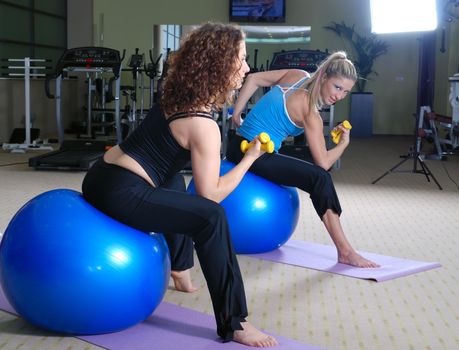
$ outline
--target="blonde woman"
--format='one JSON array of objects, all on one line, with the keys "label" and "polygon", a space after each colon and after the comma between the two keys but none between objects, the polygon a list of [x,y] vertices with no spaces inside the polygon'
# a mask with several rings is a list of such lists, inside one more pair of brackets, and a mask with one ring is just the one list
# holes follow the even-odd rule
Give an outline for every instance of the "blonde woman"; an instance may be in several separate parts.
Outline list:
[{"label": "blonde woman", "polygon": [[[333,149],[327,150],[323,132],[323,122],[319,112],[322,106],[334,104],[346,97],[353,87],[357,79],[357,74],[354,66],[344,52],[335,52],[327,57],[311,76],[305,71],[293,69],[259,72],[248,75],[234,106],[233,121],[238,128],[237,133],[228,146],[227,159],[238,164],[244,157],[239,145],[243,139],[251,140],[262,132],[268,132],[275,145],[275,152],[279,149],[283,140],[289,136],[298,136],[304,132],[314,160],[314,164],[277,153],[265,154],[255,161],[250,171],[275,183],[298,188],[309,193],[316,211],[323,222],[337,249],[338,262],[358,267],[372,268],[379,266],[357,253],[346,238],[340,220],[341,209],[331,176],[327,171],[339,159],[349,143],[349,130],[340,125],[337,127],[343,132],[339,142]],[[272,87],[257,103],[242,122],[241,114],[250,98],[259,87]]]}]

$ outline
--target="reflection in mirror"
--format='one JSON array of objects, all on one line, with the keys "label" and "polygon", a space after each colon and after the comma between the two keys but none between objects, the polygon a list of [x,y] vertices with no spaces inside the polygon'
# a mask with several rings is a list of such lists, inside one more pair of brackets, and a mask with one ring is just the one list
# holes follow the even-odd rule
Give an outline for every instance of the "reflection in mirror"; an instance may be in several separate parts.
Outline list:
[{"label": "reflection in mirror", "polygon": [[241,26],[246,33],[247,37],[246,42],[251,43],[278,44],[286,44],[293,43],[308,44],[310,41],[311,26]]},{"label": "reflection in mirror", "polygon": [[274,56],[281,51],[302,50],[309,49],[311,28],[310,26],[242,26],[247,36],[246,42],[247,44],[247,52],[249,56],[249,61],[252,71],[269,70]]},{"label": "reflection in mirror", "polygon": [[[269,69],[270,63],[276,52],[294,50],[305,50],[310,49],[309,46],[311,39],[311,26],[286,26],[278,25],[274,26],[260,25],[241,25],[247,36],[246,40],[249,66],[250,64],[252,71],[263,70]],[[167,49],[174,50],[177,46],[171,47],[172,44],[177,45],[177,40],[166,40],[167,37],[176,37],[177,31],[183,36],[198,25],[182,25],[179,32],[178,25],[168,25],[154,25],[154,41],[153,45],[154,55],[156,57],[163,52],[163,58],[167,56]],[[175,36],[168,32],[173,29]]]}]

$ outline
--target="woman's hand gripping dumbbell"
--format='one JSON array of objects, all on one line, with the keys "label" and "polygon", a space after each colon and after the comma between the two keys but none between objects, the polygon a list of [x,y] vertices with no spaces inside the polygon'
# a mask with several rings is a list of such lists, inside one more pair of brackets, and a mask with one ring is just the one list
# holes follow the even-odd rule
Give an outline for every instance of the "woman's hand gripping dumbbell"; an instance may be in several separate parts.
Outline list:
[{"label": "woman's hand gripping dumbbell", "polygon": [[[268,153],[273,153],[274,149],[274,145],[273,141],[270,140],[270,136],[267,133],[263,132],[258,135],[258,140],[260,141],[262,150]],[[243,140],[241,143],[240,148],[243,153],[246,153],[247,150],[255,144],[252,142],[248,142],[247,140]]]}]

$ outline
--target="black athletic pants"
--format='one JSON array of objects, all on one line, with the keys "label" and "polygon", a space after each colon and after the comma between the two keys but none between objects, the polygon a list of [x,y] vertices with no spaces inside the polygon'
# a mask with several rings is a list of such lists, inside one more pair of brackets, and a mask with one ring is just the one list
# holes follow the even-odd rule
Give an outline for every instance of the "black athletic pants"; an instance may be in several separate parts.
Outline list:
[{"label": "black athletic pants", "polygon": [[193,243],[210,292],[217,325],[217,333],[226,341],[232,340],[234,330],[242,330],[240,323],[246,320],[247,311],[244,287],[237,259],[233,249],[229,234],[229,229],[224,209],[217,203],[199,196],[186,193],[183,176],[179,174],[163,186],[155,188],[142,178],[123,168],[100,160],[89,170],[84,179],[82,191],[85,199],[95,207],[115,219],[141,231],[163,233],[169,245],[173,270],[185,270],[193,265]]},{"label": "black athletic pants", "polygon": [[[266,153],[255,161],[249,170],[253,173],[277,184],[298,188],[310,194],[310,198],[317,213],[321,219],[327,210],[331,209],[339,215],[341,214],[341,208],[331,176],[327,171],[320,167],[300,159],[276,153]],[[229,142],[226,158],[227,160],[236,164],[241,160],[244,155],[240,149],[240,142],[245,139],[237,134]]]}]

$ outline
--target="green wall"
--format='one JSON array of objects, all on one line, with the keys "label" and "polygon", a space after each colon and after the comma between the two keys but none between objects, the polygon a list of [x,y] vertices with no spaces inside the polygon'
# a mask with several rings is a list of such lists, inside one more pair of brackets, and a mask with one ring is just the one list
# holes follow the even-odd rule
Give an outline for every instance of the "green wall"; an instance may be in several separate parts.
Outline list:
[{"label": "green wall", "polygon": [[[197,24],[208,20],[228,22],[228,0],[139,0],[130,2],[118,0],[94,0],[94,15],[95,45],[101,44],[121,50],[125,48],[128,56],[137,47],[144,52],[153,47],[153,24]],[[377,58],[374,69],[380,74],[367,84],[367,90],[375,93],[375,104],[373,126],[373,134],[412,134],[415,122],[413,115],[416,111],[416,106],[418,63],[418,33],[384,35],[379,38],[391,44],[388,54]],[[333,21],[337,22],[344,21],[347,25],[355,24],[356,29],[362,34],[370,33],[370,13],[368,0],[287,0],[286,7],[287,25],[311,26],[311,43],[300,47],[306,49],[332,50],[347,49],[343,42],[331,32],[323,30],[323,26]],[[459,37],[458,21],[447,24],[447,42],[448,50],[444,55],[438,51],[437,58],[435,109],[439,114],[450,114],[448,99],[449,88],[448,77],[456,72],[459,61],[458,45],[451,39]],[[264,64],[273,55],[264,50],[280,51],[277,46],[264,45],[260,50],[258,58],[258,65]],[[349,99],[337,104],[335,119],[340,120],[347,118],[349,113]],[[446,0],[438,0],[440,9]],[[248,54],[253,55],[253,49],[250,45]],[[103,33],[103,42],[100,41],[101,29]]]}]

